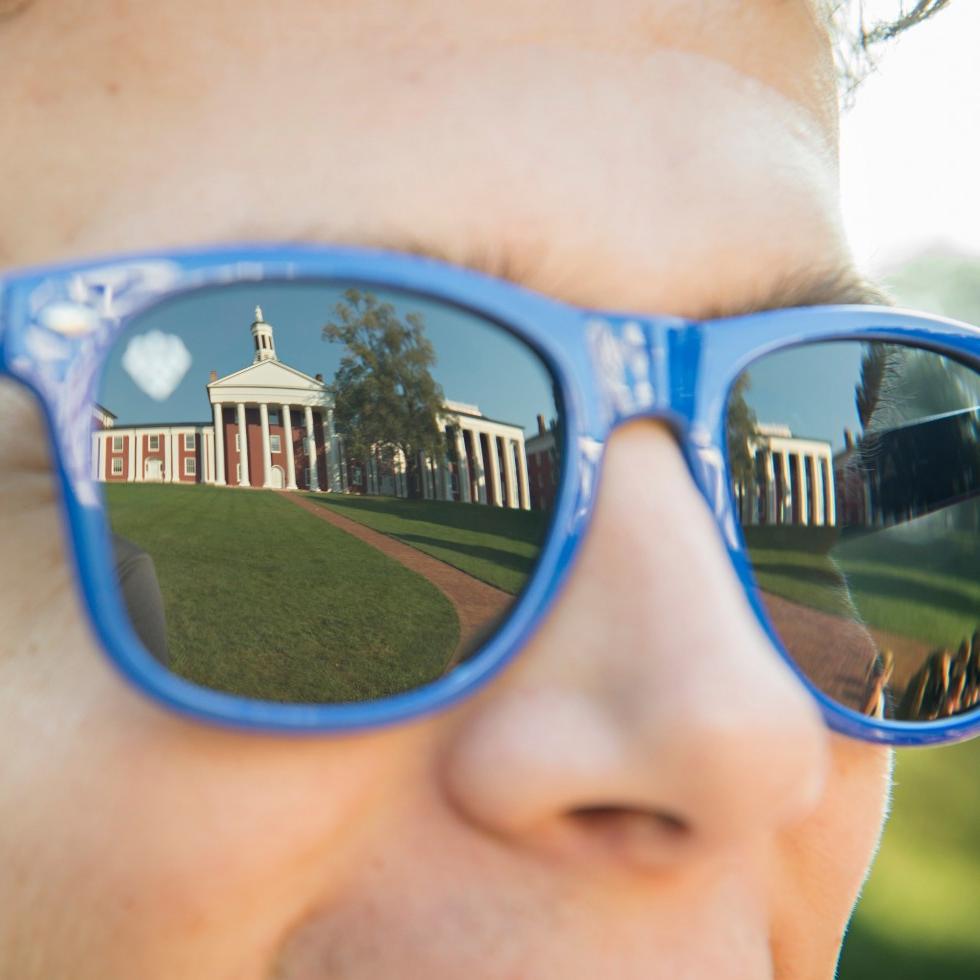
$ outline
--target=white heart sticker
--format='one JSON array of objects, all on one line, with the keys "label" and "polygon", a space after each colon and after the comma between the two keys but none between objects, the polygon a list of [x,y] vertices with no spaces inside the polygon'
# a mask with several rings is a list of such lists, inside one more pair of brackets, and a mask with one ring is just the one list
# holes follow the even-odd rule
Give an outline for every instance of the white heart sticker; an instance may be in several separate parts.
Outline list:
[{"label": "white heart sticker", "polygon": [[154,330],[130,339],[122,359],[122,366],[141,390],[155,400],[164,401],[175,391],[192,364],[192,357],[180,337]]}]

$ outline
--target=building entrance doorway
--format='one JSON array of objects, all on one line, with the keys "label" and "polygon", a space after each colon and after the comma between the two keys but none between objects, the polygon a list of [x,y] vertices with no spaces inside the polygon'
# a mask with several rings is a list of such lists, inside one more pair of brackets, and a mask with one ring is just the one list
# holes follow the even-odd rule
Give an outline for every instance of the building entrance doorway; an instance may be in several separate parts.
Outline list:
[{"label": "building entrance doorway", "polygon": [[271,484],[274,489],[284,489],[284,473],[282,467],[276,465],[272,467],[270,476],[271,480]]},{"label": "building entrance doorway", "polygon": [[145,481],[162,481],[163,477],[162,468],[162,461],[158,459],[148,459],[145,461],[144,474]]}]

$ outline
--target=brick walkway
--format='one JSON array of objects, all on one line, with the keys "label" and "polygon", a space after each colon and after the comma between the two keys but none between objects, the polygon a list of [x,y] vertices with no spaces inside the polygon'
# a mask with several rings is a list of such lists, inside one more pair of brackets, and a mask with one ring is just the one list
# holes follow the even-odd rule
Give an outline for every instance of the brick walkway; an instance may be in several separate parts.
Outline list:
[{"label": "brick walkway", "polygon": [[282,495],[310,513],[368,544],[426,578],[444,594],[454,607],[460,623],[460,639],[449,665],[453,666],[469,647],[475,637],[509,607],[514,597],[406,544],[341,515],[303,496],[282,491]]},{"label": "brick walkway", "polygon": [[879,630],[871,630],[861,624],[764,592],[763,600],[775,627],[792,651],[795,660],[819,688],[852,706],[861,705],[867,697],[869,673],[879,650],[889,650],[894,656],[894,671],[891,681],[891,689],[901,694],[915,669],[923,663],[930,650],[926,644]]}]

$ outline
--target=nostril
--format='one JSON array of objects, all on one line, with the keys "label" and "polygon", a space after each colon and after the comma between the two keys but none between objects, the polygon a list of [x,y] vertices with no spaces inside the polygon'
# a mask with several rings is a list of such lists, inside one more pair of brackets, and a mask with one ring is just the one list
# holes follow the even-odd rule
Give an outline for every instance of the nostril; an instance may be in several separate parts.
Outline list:
[{"label": "nostril", "polygon": [[640,807],[617,805],[604,805],[575,808],[567,816],[583,837],[588,838],[591,844],[607,851],[610,856],[632,865],[649,868],[662,868],[673,863],[687,851],[687,845],[693,834],[693,829],[687,821],[675,814],[666,811]]}]

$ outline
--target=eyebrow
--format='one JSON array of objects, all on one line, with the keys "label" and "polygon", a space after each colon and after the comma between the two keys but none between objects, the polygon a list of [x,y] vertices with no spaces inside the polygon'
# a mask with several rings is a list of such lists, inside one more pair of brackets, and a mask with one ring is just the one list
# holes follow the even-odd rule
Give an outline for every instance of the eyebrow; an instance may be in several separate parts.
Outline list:
[{"label": "eyebrow", "polygon": [[[691,318],[702,321],[731,318],[774,310],[827,305],[893,305],[893,301],[879,285],[862,275],[848,263],[820,264],[816,261],[812,267],[787,274],[775,280],[746,301],[707,307]],[[509,250],[473,249],[461,259],[452,257],[445,251],[422,239],[399,238],[395,240],[368,241],[354,244],[420,257],[464,268],[538,292],[539,288],[530,284],[531,278]],[[323,236],[314,234],[309,237],[292,239],[296,241],[323,241]],[[631,310],[622,312],[657,314],[657,310]]]},{"label": "eyebrow", "polygon": [[842,264],[793,273],[779,278],[756,297],[746,303],[713,309],[698,319],[721,319],[781,309],[831,305],[872,305],[891,306],[893,302],[886,292],[875,282],[863,276],[852,266]]}]

